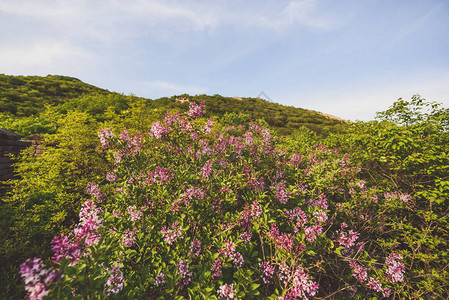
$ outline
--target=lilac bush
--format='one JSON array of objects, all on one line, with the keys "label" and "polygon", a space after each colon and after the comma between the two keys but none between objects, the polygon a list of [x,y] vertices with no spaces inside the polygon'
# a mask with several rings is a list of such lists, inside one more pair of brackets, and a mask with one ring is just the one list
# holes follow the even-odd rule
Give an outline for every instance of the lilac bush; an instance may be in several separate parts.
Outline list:
[{"label": "lilac bush", "polygon": [[90,184],[87,191],[91,198],[83,204],[77,225],[72,233],[55,237],[52,243],[53,256],[51,269],[44,270],[40,260],[34,260],[37,275],[28,270],[33,269],[28,260],[21,269],[31,299],[40,299],[46,296],[76,298],[110,297],[147,298],[169,298],[238,299],[245,298],[300,299],[339,293],[346,297],[351,294],[363,295],[388,296],[400,294],[402,285],[407,276],[399,249],[377,245],[370,240],[372,232],[379,231],[384,225],[375,213],[390,197],[408,198],[399,193],[391,196],[359,179],[360,167],[351,163],[350,156],[322,145],[312,145],[301,153],[284,145],[269,129],[256,122],[237,126],[225,126],[210,119],[204,119],[205,106],[192,103],[186,115],[170,111],[164,120],[155,122],[147,133],[135,134],[125,131],[115,134],[109,128],[99,132],[102,148],[110,154],[110,170],[101,185]]}]

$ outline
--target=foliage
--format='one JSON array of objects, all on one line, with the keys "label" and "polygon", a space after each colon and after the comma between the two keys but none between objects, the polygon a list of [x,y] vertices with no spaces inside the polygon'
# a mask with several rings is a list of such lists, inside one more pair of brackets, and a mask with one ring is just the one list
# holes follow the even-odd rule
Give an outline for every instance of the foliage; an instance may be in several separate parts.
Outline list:
[{"label": "foliage", "polygon": [[[416,95],[410,102],[399,99],[387,111],[377,114],[384,121],[353,124],[346,136],[329,137],[331,144],[336,145],[353,154],[353,158],[362,165],[363,178],[387,189],[398,190],[407,193],[407,197],[390,191],[385,193],[389,198],[399,200],[401,205],[391,205],[385,213],[388,213],[387,222],[382,239],[378,240],[379,244],[396,245],[403,250],[403,257],[409,261],[409,283],[405,295],[414,298],[428,297],[435,298],[446,297],[449,281],[448,238],[449,234],[448,211],[449,179],[449,134],[446,121],[449,116],[448,111],[439,108],[439,104],[428,102]],[[430,112],[422,112],[423,107],[431,107]],[[400,126],[390,121],[395,120]]]},{"label": "foliage", "polygon": [[[33,133],[46,133],[44,155],[36,157],[25,151],[16,167],[19,179],[9,182],[10,192],[1,198],[0,215],[1,238],[0,273],[2,299],[18,299],[24,296],[24,283],[29,296],[56,298],[245,298],[288,299],[312,297],[334,298],[448,298],[448,254],[449,134],[447,130],[449,114],[440,104],[427,101],[416,95],[409,101],[400,99],[384,112],[378,113],[379,121],[344,124],[305,110],[284,106],[254,98],[229,98],[218,95],[181,96],[189,98],[191,104],[178,102],[175,97],[152,100],[100,90],[71,77],[20,77],[0,75],[0,109],[0,126],[15,130],[23,136]],[[196,105],[194,101],[204,101],[208,110],[202,105]]]},{"label": "foliage", "polygon": [[124,298],[182,298],[187,297],[208,299],[259,298],[280,298],[291,299],[331,295],[355,297],[405,295],[408,277],[404,270],[411,262],[401,260],[404,250],[393,245],[374,243],[386,225],[382,217],[394,203],[400,205],[396,198],[387,197],[383,190],[358,179],[359,167],[352,164],[349,155],[323,146],[311,146],[299,154],[294,149],[284,148],[269,129],[252,122],[247,129],[243,126],[222,126],[209,119],[195,119],[203,114],[204,107],[192,104],[188,117],[175,112],[167,114],[165,120],[153,123],[149,134],[131,134],[125,130],[118,136],[108,129],[100,130],[100,141],[111,157],[109,171],[106,177],[110,184],[88,184],[91,199],[84,203],[80,213],[80,220],[72,232],[56,236],[52,242],[53,256],[51,262],[32,259],[21,265],[21,274],[27,283],[26,290],[34,296],[48,295],[53,298],[102,298],[106,296]]},{"label": "foliage", "polygon": [[[230,113],[245,114],[252,120],[264,119],[278,134],[287,135],[291,133],[296,129],[305,126],[321,135],[342,130],[346,125],[340,120],[326,117],[314,111],[282,105],[266,101],[259,98],[235,98],[216,95],[211,96],[205,95],[190,96],[186,94],[169,98],[162,98],[154,100],[146,99],[134,96],[126,96],[115,93],[86,84],[75,78],[64,76],[55,76],[49,75],[45,77],[33,76],[11,76],[0,74],[0,111],[8,113],[17,117],[28,117],[18,122],[22,125],[19,129],[26,133],[38,131],[39,126],[32,124],[35,120],[37,124],[42,123],[40,114],[44,112],[48,106],[52,106],[56,111],[64,114],[70,111],[75,110],[90,113],[99,123],[108,120],[108,114],[113,111],[116,115],[134,113],[133,109],[138,109],[140,114],[145,113],[148,118],[154,115],[152,110],[156,109],[162,113],[172,110],[186,112],[189,108],[188,103],[177,102],[177,98],[184,97],[190,101],[205,102],[211,115],[221,117]],[[46,123],[42,131],[47,132]],[[30,128],[23,127],[28,123]]]},{"label": "foliage", "polygon": [[72,112],[59,120],[57,134],[47,136],[45,140],[46,146],[44,154],[37,157],[27,150],[16,165],[16,171],[21,178],[10,182],[11,189],[8,195],[2,199],[1,207],[2,217],[1,253],[0,257],[2,269],[0,276],[2,282],[8,282],[8,286],[2,288],[2,298],[20,298],[17,293],[18,288],[14,285],[20,284],[20,278],[14,276],[18,271],[18,266],[26,257],[41,255],[46,258],[50,253],[46,246],[54,235],[66,231],[76,222],[80,204],[87,183],[104,177],[106,164],[105,155],[99,150],[97,137],[95,133],[98,129],[86,113]]},{"label": "foliage", "polygon": [[75,78],[65,76],[53,75],[49,75],[45,77],[35,76],[13,76],[0,74],[0,111],[8,112],[20,116],[30,116],[42,111],[45,105],[57,105],[64,102],[67,99],[76,98],[82,95],[89,94],[102,94],[109,93],[108,91],[86,84]]}]

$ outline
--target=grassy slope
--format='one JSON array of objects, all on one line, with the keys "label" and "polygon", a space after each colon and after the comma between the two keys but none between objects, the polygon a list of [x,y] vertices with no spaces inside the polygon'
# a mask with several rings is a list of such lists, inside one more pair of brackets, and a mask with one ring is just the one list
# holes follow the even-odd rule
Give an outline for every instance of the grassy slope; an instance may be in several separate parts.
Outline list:
[{"label": "grassy slope", "polygon": [[[65,76],[49,75],[45,77],[35,76],[12,76],[0,74],[0,112],[8,112],[17,116],[27,116],[36,115],[43,111],[46,105],[59,106],[64,110],[75,108],[98,115],[104,113],[108,106],[113,106],[117,110],[128,109],[135,100],[140,98],[120,95],[85,83],[75,78]],[[208,112],[213,115],[221,116],[227,113],[244,113],[252,119],[263,119],[280,134],[285,135],[292,133],[295,129],[304,126],[318,133],[336,132],[344,125],[343,121],[327,117],[315,111],[277,104],[257,98],[234,98],[230,97],[201,95],[193,96],[181,95],[197,102],[205,101]],[[148,107],[166,109],[173,109],[188,110],[188,104],[177,102],[178,95],[170,98],[164,97],[156,100],[144,99]],[[100,98],[108,97],[113,100],[102,104]],[[87,107],[97,106],[94,110]]]}]

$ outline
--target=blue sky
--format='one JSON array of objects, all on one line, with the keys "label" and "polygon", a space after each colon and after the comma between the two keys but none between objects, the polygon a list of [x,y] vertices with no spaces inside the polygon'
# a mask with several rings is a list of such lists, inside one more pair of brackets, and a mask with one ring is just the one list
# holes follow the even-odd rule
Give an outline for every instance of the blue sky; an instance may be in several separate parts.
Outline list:
[{"label": "blue sky", "polygon": [[441,102],[449,108],[449,0],[397,0],[393,1],[379,0],[297,0],[289,1],[273,0],[217,1],[127,0],[0,0],[0,73],[15,75],[37,75],[58,74],[76,77],[86,82],[112,91],[152,98],[182,94],[220,94],[224,96],[254,97],[263,91],[275,102],[320,111],[351,120],[371,120],[377,111],[385,110],[399,97],[406,99],[417,93],[429,100]]}]

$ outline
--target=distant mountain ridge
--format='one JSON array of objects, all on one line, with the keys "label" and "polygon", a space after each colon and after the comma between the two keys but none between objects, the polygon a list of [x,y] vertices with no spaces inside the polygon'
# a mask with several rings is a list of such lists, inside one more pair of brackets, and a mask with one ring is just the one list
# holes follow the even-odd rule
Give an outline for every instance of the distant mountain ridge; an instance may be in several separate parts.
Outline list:
[{"label": "distant mountain ridge", "polygon": [[49,105],[59,107],[63,110],[74,109],[88,111],[94,115],[104,113],[109,107],[113,107],[116,112],[131,108],[135,101],[143,101],[148,107],[166,110],[175,109],[183,111],[188,110],[188,101],[205,102],[208,112],[213,115],[222,116],[230,113],[247,115],[251,119],[263,119],[280,134],[287,135],[299,128],[304,126],[320,134],[338,131],[346,122],[342,119],[311,110],[278,104],[258,98],[226,97],[219,95],[200,95],[192,96],[186,94],[160,98],[154,100],[133,96],[127,96],[85,83],[76,78],[58,75],[38,76],[17,76],[0,74],[0,112],[8,113],[18,116],[28,116],[37,115]]}]

